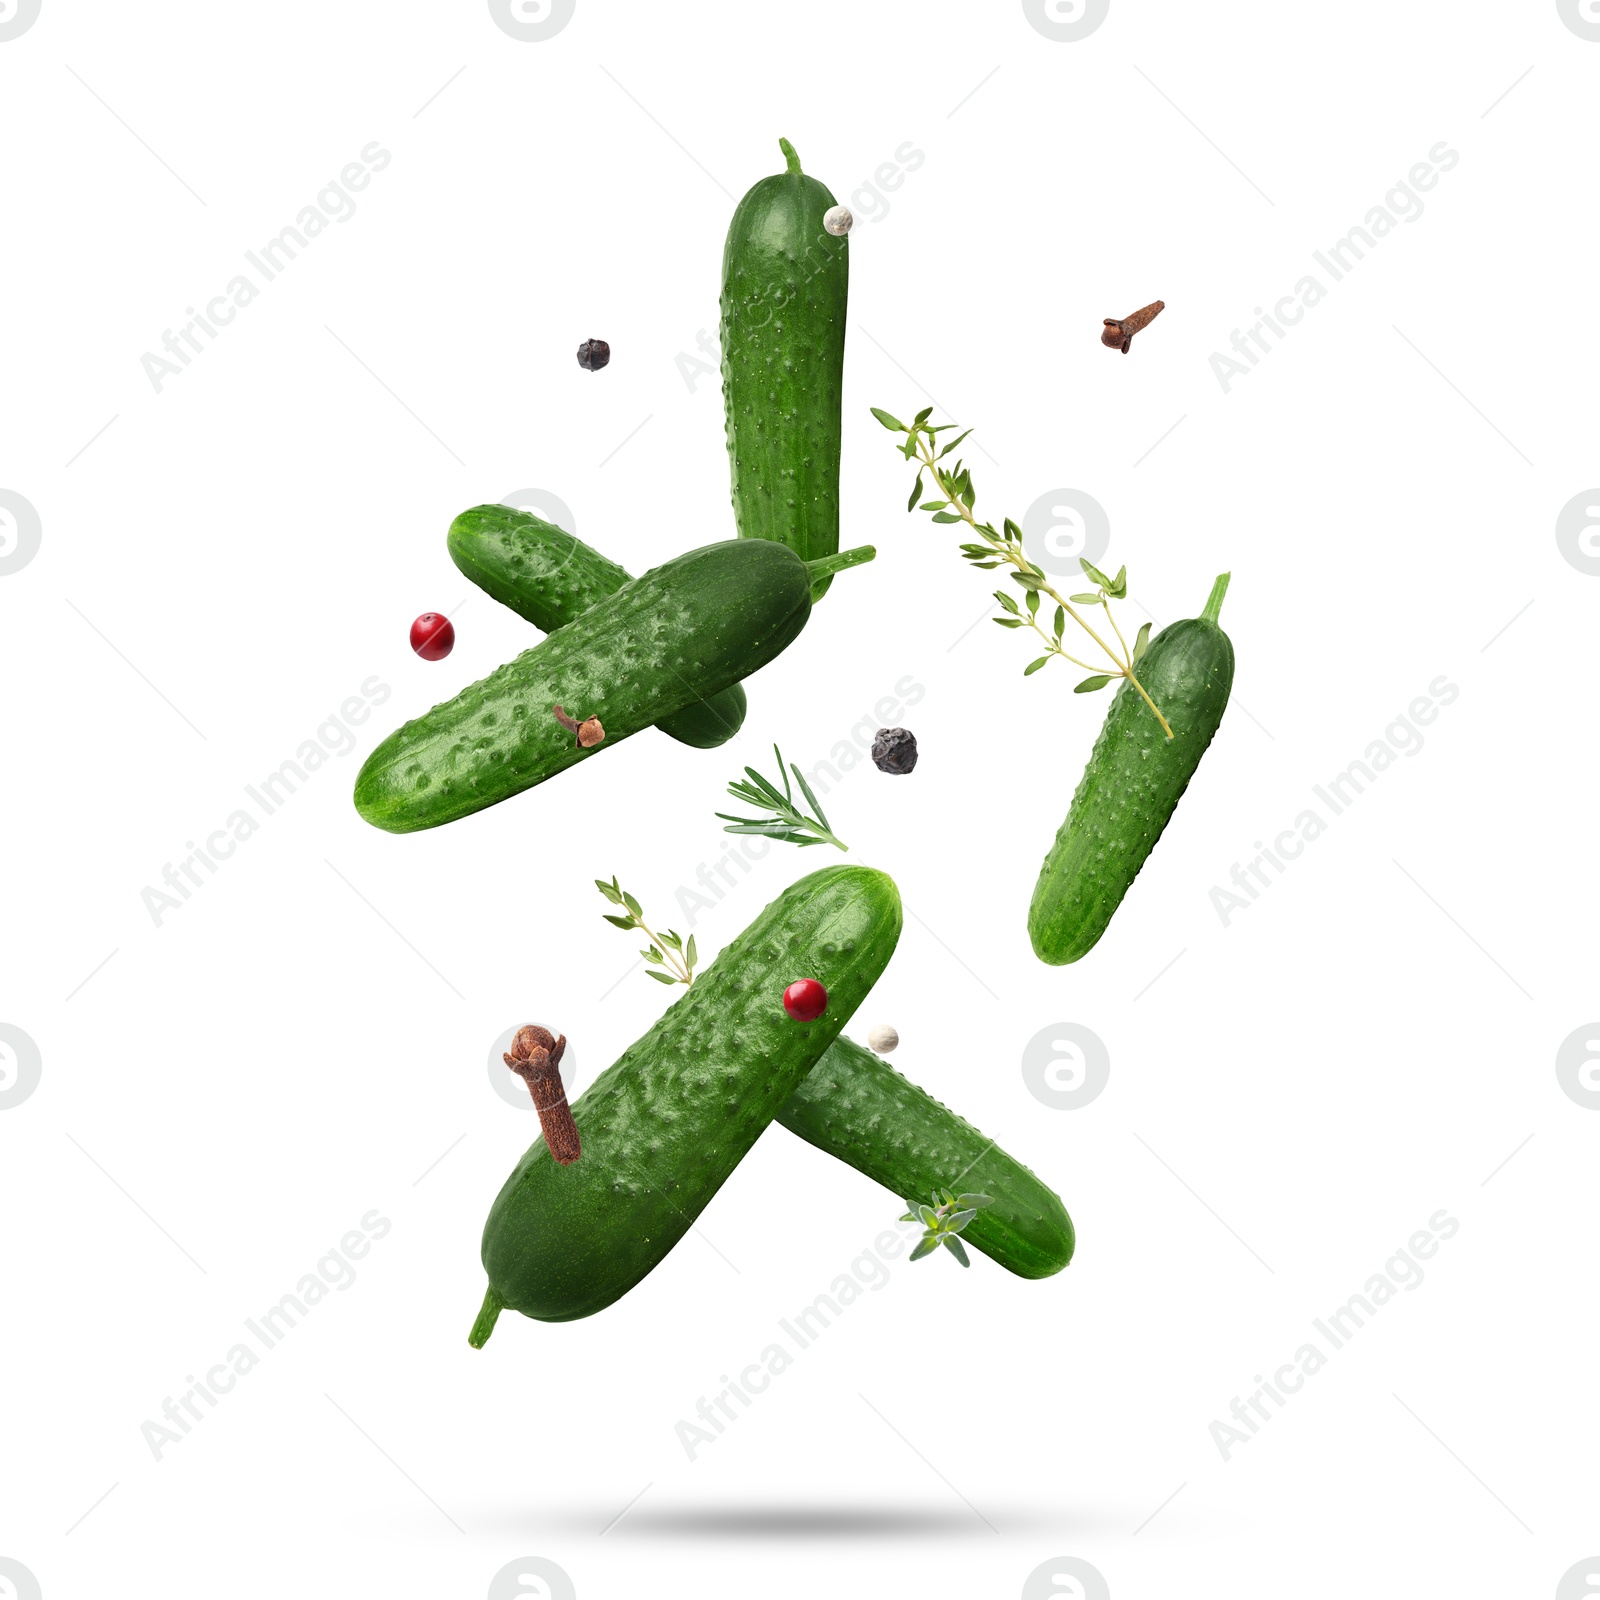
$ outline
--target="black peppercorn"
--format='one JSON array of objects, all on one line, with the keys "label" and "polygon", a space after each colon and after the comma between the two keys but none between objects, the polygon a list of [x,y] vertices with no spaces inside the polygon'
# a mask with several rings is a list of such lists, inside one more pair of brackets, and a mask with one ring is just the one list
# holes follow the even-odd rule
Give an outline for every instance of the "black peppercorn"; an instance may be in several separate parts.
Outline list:
[{"label": "black peppercorn", "polygon": [[878,729],[871,750],[872,760],[879,770],[894,775],[908,774],[914,769],[918,758],[917,742],[914,734],[904,728]]},{"label": "black peppercorn", "polygon": [[580,345],[577,352],[578,363],[584,370],[597,371],[608,365],[610,358],[610,348],[608,343],[602,340],[588,339]]}]

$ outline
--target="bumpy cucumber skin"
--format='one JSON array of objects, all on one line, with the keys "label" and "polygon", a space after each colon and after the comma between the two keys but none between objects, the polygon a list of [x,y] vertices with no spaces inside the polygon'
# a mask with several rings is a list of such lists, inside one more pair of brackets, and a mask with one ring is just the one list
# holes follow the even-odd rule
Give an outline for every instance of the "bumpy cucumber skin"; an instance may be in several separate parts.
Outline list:
[{"label": "bumpy cucumber skin", "polygon": [[[367,822],[401,834],[439,826],[488,807],[597,755],[696,700],[720,692],[772,660],[800,633],[809,616],[810,574],[792,550],[766,542],[731,540],[692,551],[642,575],[494,673],[391,734],[370,754],[355,783],[355,805]],[[551,713],[556,703],[578,717],[599,716],[607,736],[601,744],[583,750]]]},{"label": "bumpy cucumber skin", "polygon": [[[842,390],[849,263],[847,238],[827,234],[821,219],[836,202],[825,184],[799,171],[793,170],[761,180],[740,200],[726,237],[721,280],[721,363],[733,506],[739,536],[783,542],[807,560],[836,553],[839,546],[839,478],[842,423]],[[819,599],[831,580],[823,579],[812,596]]]},{"label": "bumpy cucumber skin", "polygon": [[987,1194],[994,1204],[977,1212],[960,1237],[1023,1278],[1045,1278],[1063,1269],[1073,1257],[1074,1227],[1061,1199],[1025,1167],[866,1048],[841,1035],[778,1112],[776,1120],[793,1133],[872,1178],[902,1200],[930,1203],[934,1189]]},{"label": "bumpy cucumber skin", "polygon": [[[883,971],[898,940],[903,914],[892,879],[869,868],[844,865],[822,869],[788,888],[705,970],[653,1028],[592,1084],[572,1107],[583,1155],[568,1167],[553,1162],[541,1137],[525,1154],[493,1204],[483,1235],[482,1260],[492,1288],[508,1306],[540,1320],[568,1321],[602,1310],[638,1284],[672,1249],[831,1043]],[[801,976],[818,978],[829,992],[823,1017],[806,1025],[788,1017],[781,1004],[784,987]]]},{"label": "bumpy cucumber skin", "polygon": [[[632,580],[629,573],[560,527],[505,505],[487,504],[466,510],[453,521],[448,534],[448,549],[458,569],[477,586],[548,634],[554,632]],[[679,741],[698,748],[713,748],[729,740],[741,727],[748,707],[743,686],[736,684],[716,695],[696,702],[660,720],[657,727]]]},{"label": "bumpy cucumber skin", "polygon": [[1047,964],[1062,965],[1078,960],[1095,946],[1163,831],[1220,724],[1231,690],[1235,660],[1231,641],[1216,623],[1201,618],[1176,621],[1154,637],[1138,666],[1138,677],[1172,726],[1173,739],[1167,740],[1146,703],[1126,680],[1120,684],[1064,821],[1044,862],[1029,909],[1028,926],[1034,953]]}]

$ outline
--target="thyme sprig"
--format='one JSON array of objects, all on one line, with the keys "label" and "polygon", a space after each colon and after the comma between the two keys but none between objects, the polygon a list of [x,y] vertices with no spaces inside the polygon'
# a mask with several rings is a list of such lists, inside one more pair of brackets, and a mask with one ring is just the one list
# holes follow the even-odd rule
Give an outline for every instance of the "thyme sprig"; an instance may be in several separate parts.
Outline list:
[{"label": "thyme sprig", "polygon": [[626,907],[627,916],[605,914],[604,920],[625,931],[637,928],[645,932],[650,942],[649,948],[640,952],[646,961],[648,975],[660,983],[692,985],[697,955],[694,936],[690,935],[686,942],[671,928],[659,935],[653,932],[643,920],[640,903],[631,894],[622,890],[615,875],[610,883],[594,879],[597,888],[611,904]]},{"label": "thyme sprig", "polygon": [[[797,765],[790,763],[787,770],[779,748],[774,744],[774,752],[784,787],[783,794],[751,767],[745,766],[748,782],[736,780],[729,784],[728,791],[735,799],[772,814],[769,820],[716,813],[719,818],[730,824],[724,831],[735,834],[760,835],[802,845],[832,844],[845,852],[849,847],[833,833],[817,798]],[[798,784],[806,801],[815,810],[814,818],[801,811],[794,801],[789,772]]]},{"label": "thyme sprig", "polygon": [[901,1217],[901,1221],[921,1222],[925,1229],[924,1235],[907,1259],[914,1261],[931,1254],[942,1244],[965,1269],[971,1263],[958,1236],[976,1215],[978,1210],[991,1204],[992,1198],[981,1194],[954,1194],[946,1188],[932,1192],[933,1206],[908,1200],[908,1212]]},{"label": "thyme sprig", "polygon": [[[1004,628],[1031,628],[1046,650],[1023,669],[1029,676],[1057,656],[1091,673],[1074,687],[1077,694],[1097,691],[1116,678],[1126,679],[1145,701],[1169,740],[1172,728],[1133,670],[1148,646],[1150,623],[1140,626],[1131,650],[1111,612],[1109,600],[1127,597],[1127,567],[1111,579],[1085,559],[1079,561],[1094,590],[1063,596],[1024,552],[1022,531],[1011,518],[1003,518],[1001,531],[974,517],[975,491],[970,471],[958,457],[952,467],[940,464],[971,434],[971,428],[941,446],[936,436],[956,425],[931,425],[932,406],[920,411],[909,426],[875,406],[871,412],[885,428],[908,436],[899,448],[906,459],[918,461],[918,475],[906,509],[931,511],[934,524],[964,524],[977,540],[961,544],[962,556],[979,569],[1012,568],[1007,576],[1025,592],[1022,605],[1007,591],[994,594],[1005,615],[991,619]],[[1078,625],[1106,655],[1110,668],[1080,659],[1065,648],[1063,638],[1068,618]],[[1115,650],[1078,609],[1098,607],[1104,612],[1104,626],[1116,638]],[[1056,603],[1049,629],[1039,619],[1043,596]],[[922,502],[925,475],[933,481],[935,496]]]}]

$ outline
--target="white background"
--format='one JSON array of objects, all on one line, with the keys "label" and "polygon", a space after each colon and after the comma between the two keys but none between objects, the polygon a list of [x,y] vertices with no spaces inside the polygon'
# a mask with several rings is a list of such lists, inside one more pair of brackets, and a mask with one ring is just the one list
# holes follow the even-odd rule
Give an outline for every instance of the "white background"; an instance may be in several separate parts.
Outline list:
[{"label": "white background", "polygon": [[[1592,638],[1600,581],[1561,557],[1555,518],[1595,480],[1593,105],[1600,54],[1553,5],[1130,4],[1079,43],[1047,39],[1016,4],[656,6],[585,0],[555,38],[517,42],[484,7],[45,4],[36,24],[0,48],[5,304],[0,483],[39,511],[41,552],[0,584],[5,723],[2,1021],[38,1043],[42,1084],[0,1119],[0,1547],[47,1595],[479,1594],[516,1557],[557,1562],[579,1594],[1012,1595],[1056,1557],[1093,1563],[1114,1596],[1555,1595],[1563,1572],[1595,1553],[1595,1113],[1560,1090],[1557,1046],[1595,1017]],[[483,1213],[534,1129],[489,1086],[495,1036],[533,1018],[567,1032],[586,1082],[661,1011],[590,882],[612,874],[685,932],[675,893],[729,844],[712,815],[743,761],[819,760],[909,674],[923,760],[909,779],[855,767],[826,802],[853,856],[894,873],[909,913],[898,956],[852,1030],[894,1022],[901,1067],[1059,1188],[1079,1228],[1078,1259],[1050,1281],[903,1259],[694,1462],[673,1430],[894,1221],[893,1197],[774,1129],[656,1274],[601,1317],[552,1327],[507,1314],[484,1352],[469,1350]],[[735,197],[780,166],[778,135],[862,217],[852,237],[843,478],[844,543],[875,542],[878,562],[842,577],[795,646],[751,681],[743,735],[712,753],[647,733],[557,782],[446,830],[397,839],[363,825],[349,802],[357,765],[385,731],[526,647],[528,627],[460,579],[443,546],[454,513],[529,485],[562,497],[583,537],[635,571],[732,531],[718,382],[676,361],[716,328],[720,247]],[[986,583],[906,501],[910,476],[868,406],[973,424],[980,511],[1016,515],[1063,486],[1097,498],[1133,582],[1128,624],[1195,614],[1220,570],[1239,664],[1233,704],[1188,796],[1099,949],[1065,970],[1031,957],[1024,911],[1107,702],[1072,696],[1070,668],[1022,679],[1026,643],[982,622]],[[1460,1232],[1260,1434],[1225,1462],[1207,1431],[1443,1207]],[[328,1299],[158,1463],[139,1430],[375,1208],[393,1227]],[[140,896],[376,674],[390,702],[161,927]],[[393,161],[162,393],[140,361],[375,140]],[[1224,926],[1208,897],[1443,674],[1460,696],[1259,900]],[[1228,394],[1208,363],[1443,140],[1460,163]],[[1093,1029],[1111,1053],[1109,1088],[1079,1111],[1041,1105],[1022,1081],[1024,1043],[1058,1021]],[[782,848],[693,924],[708,957],[819,856]],[[1169,308],[1126,358],[1097,345],[1100,322],[1161,296]],[[443,665],[413,657],[405,631],[429,607],[456,617],[460,643]],[[877,199],[859,188],[907,142],[926,158]],[[586,336],[613,344],[598,376],[572,359]]]}]

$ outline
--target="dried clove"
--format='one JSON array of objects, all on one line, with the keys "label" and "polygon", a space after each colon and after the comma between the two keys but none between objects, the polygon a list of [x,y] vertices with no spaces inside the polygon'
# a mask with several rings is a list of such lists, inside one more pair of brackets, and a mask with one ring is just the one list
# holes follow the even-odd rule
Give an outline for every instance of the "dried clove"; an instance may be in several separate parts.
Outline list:
[{"label": "dried clove", "polygon": [[567,1165],[577,1161],[582,1153],[579,1136],[569,1108],[558,1067],[566,1046],[565,1036],[555,1037],[546,1029],[537,1025],[528,1025],[517,1029],[511,1053],[502,1053],[505,1064],[528,1084],[548,1149],[556,1163]]},{"label": "dried clove", "polygon": [[560,705],[554,705],[553,712],[557,721],[574,734],[578,745],[586,749],[597,745],[605,739],[605,732],[598,716],[592,716],[579,720],[568,715]]},{"label": "dried clove", "polygon": [[1129,353],[1132,337],[1150,323],[1164,308],[1164,301],[1157,300],[1122,319],[1104,319],[1101,343],[1110,348],[1119,348],[1123,354]]}]

